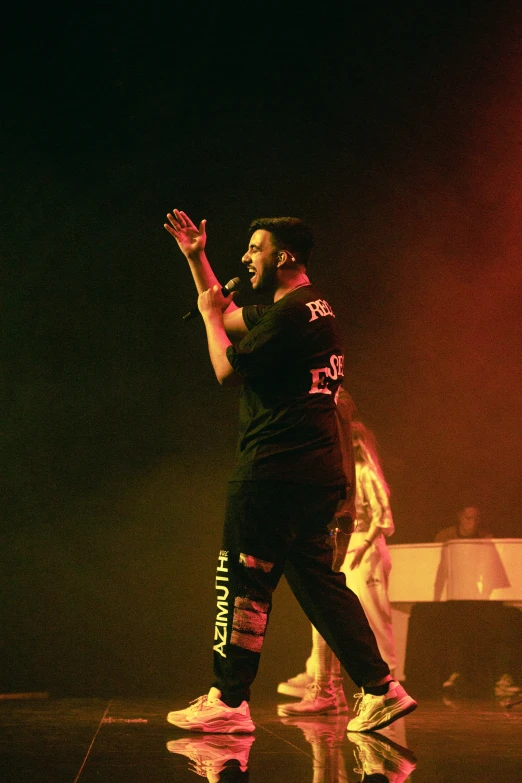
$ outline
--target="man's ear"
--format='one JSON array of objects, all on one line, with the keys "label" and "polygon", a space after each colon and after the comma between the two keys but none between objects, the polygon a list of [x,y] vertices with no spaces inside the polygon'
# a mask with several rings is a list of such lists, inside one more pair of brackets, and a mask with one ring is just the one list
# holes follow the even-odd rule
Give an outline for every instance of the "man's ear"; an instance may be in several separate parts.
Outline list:
[{"label": "man's ear", "polygon": [[283,265],[286,261],[291,260],[289,261],[294,262],[296,261],[295,257],[285,250],[278,252],[278,266],[279,266]]}]

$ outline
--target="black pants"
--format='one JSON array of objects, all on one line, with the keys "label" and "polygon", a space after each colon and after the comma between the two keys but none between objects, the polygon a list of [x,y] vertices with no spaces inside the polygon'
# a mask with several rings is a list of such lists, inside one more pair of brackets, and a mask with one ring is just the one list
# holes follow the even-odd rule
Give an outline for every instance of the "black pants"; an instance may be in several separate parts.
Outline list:
[{"label": "black pants", "polygon": [[293,484],[277,481],[231,482],[228,488],[224,531],[216,578],[217,612],[214,645],[214,685],[221,691],[223,700],[230,706],[237,706],[250,695],[250,686],[256,676],[274,591],[283,573],[303,610],[337,656],[353,681],[359,686],[388,675],[389,669],[381,657],[373,634],[357,596],[346,587],[344,574],[332,571],[333,551],[330,545],[328,525],[333,518],[340,496],[339,488]]}]

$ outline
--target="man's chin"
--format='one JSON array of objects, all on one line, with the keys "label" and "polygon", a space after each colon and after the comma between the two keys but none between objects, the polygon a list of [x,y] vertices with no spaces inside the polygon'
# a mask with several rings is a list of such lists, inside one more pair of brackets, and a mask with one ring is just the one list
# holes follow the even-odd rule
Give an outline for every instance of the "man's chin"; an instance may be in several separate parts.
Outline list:
[{"label": "man's chin", "polygon": [[265,274],[261,275],[257,274],[250,279],[252,290],[265,296],[273,296],[277,288],[277,278],[269,274]]},{"label": "man's chin", "polygon": [[273,287],[270,281],[257,278],[258,279],[254,278],[251,282],[252,290],[256,291],[256,292],[265,294],[269,292],[269,294],[273,292]]}]

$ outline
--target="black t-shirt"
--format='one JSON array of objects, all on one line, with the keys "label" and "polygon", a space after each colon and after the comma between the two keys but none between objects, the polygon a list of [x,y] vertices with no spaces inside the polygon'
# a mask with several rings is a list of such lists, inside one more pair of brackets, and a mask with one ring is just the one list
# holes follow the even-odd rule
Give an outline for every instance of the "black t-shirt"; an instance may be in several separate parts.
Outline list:
[{"label": "black t-shirt", "polygon": [[249,331],[237,346],[227,348],[227,356],[235,371],[244,378],[240,401],[240,432],[235,464],[230,481],[267,479],[330,486],[344,486],[345,482],[335,414],[336,395],[343,379],[344,358],[340,334],[332,309],[311,284],[293,290],[271,306],[248,306],[243,309],[243,317]]}]

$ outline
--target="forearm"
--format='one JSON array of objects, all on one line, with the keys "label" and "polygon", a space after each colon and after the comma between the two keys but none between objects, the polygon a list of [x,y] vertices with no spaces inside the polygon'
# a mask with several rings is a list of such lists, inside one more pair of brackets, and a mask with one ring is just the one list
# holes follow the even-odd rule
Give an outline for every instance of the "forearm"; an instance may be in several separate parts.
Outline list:
[{"label": "forearm", "polygon": [[[199,295],[215,286],[221,287],[206,256],[205,250],[206,242],[206,219],[201,220],[198,228],[186,213],[175,208],[172,212],[167,213],[167,222],[163,226],[176,241],[179,248],[187,260]],[[230,301],[227,308],[231,312],[238,308]]]},{"label": "forearm", "polygon": [[369,517],[371,521],[370,527],[365,538],[369,538],[372,542],[381,534],[388,536],[392,535],[394,531],[394,525],[387,491],[381,480],[376,475],[372,470],[361,475],[360,486],[365,498],[369,506]]},{"label": "forearm", "polygon": [[223,321],[223,317],[221,313],[215,311],[203,314],[207,338],[210,360],[219,384],[227,386],[238,385],[243,382],[241,377],[235,371],[229,361],[227,355],[227,348],[232,344],[226,333]]},{"label": "forearm", "polygon": [[[221,283],[217,278],[204,251],[193,253],[189,256],[186,256],[196,287],[198,294],[199,294],[217,284],[221,287]],[[232,300],[227,309],[227,314],[239,309]]]},{"label": "forearm", "polygon": [[198,294],[199,294],[219,283],[204,251],[192,254],[186,256],[196,287]]}]

